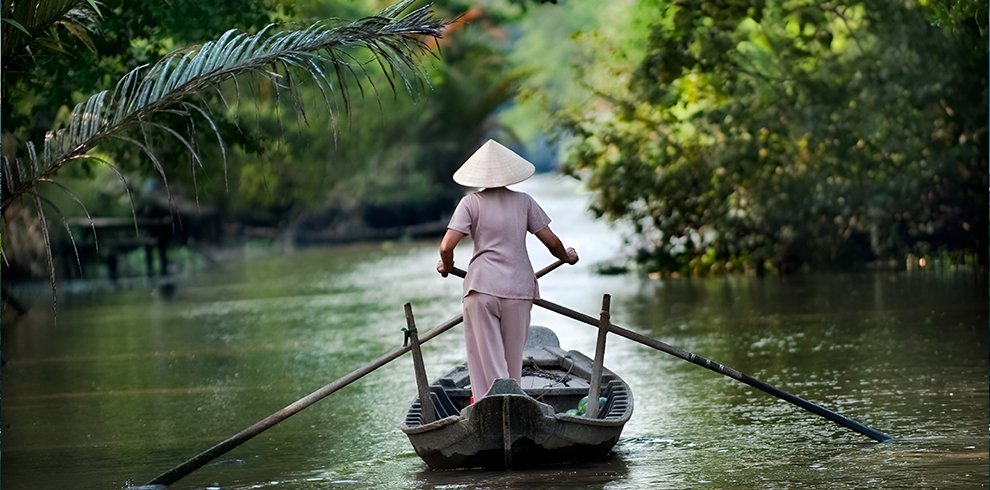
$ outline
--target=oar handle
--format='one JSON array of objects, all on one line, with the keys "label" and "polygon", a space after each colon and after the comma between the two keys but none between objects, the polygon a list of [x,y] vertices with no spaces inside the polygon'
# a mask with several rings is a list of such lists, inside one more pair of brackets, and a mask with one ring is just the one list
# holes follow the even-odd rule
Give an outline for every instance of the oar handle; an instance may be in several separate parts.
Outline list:
[{"label": "oar handle", "polygon": [[562,260],[557,260],[536,272],[535,274],[537,278],[543,277],[543,276],[567,263]]},{"label": "oar handle", "polygon": [[[535,271],[535,276],[539,278],[567,263],[561,260],[558,260],[548,265],[536,272]],[[466,272],[462,269],[456,267],[452,267],[449,274],[462,278],[466,278]]]}]

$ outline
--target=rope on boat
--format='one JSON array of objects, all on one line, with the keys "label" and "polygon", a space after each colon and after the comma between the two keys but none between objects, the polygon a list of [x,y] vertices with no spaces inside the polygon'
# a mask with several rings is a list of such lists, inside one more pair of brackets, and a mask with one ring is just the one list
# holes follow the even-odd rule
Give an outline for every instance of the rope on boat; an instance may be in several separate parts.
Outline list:
[{"label": "rope on boat", "polygon": [[567,370],[563,375],[557,374],[541,369],[532,357],[529,357],[530,365],[522,367],[522,376],[529,376],[545,378],[553,381],[541,387],[542,391],[538,396],[532,397],[538,401],[547,393],[549,389],[559,384],[568,387],[568,382],[573,379],[570,375],[571,371],[574,366],[573,359],[568,355],[563,358],[570,362]]}]

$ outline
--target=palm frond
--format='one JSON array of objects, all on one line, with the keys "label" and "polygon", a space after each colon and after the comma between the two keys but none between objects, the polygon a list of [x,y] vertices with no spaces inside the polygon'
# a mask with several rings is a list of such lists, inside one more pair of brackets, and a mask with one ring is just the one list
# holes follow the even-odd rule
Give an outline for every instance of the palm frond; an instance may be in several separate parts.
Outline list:
[{"label": "palm frond", "polygon": [[[362,47],[372,54],[372,61],[381,66],[394,91],[397,78],[407,90],[413,90],[416,81],[426,81],[418,65],[421,55],[430,52],[429,39],[440,38],[446,22],[435,19],[428,5],[398,16],[412,4],[412,0],[403,0],[379,14],[336,26],[328,22],[319,22],[303,29],[271,33],[272,25],[253,35],[230,30],[215,40],[198,47],[173,53],[151,66],[138,67],[122,77],[113,89],[97,93],[75,106],[66,125],[47,133],[44,142],[38,145],[28,144],[29,156],[3,159],[3,208],[29,191],[40,181],[50,178],[66,165],[78,160],[103,142],[113,139],[131,142],[144,151],[167,185],[167,175],[148,142],[150,133],[157,132],[178,140],[193,156],[194,161],[202,162],[191,135],[183,135],[170,126],[154,121],[161,114],[178,115],[190,121],[197,117],[205,120],[223,149],[223,140],[210,114],[190,99],[208,90],[217,89],[224,82],[248,74],[258,75],[269,80],[277,91],[293,90],[298,79],[289,75],[293,71],[306,72],[325,94],[333,93],[344,102],[344,112],[349,112],[350,103],[345,74],[371,80],[365,63],[358,62],[350,51]],[[144,135],[145,143],[124,133],[138,130]],[[333,115],[328,94],[327,109]]]},{"label": "palm frond", "polygon": [[90,34],[95,31],[101,16],[100,7],[101,3],[95,0],[65,0],[25,1],[3,0],[0,15],[3,21],[0,31],[0,58],[5,69],[22,54],[31,55],[35,50],[35,46],[54,51],[64,51],[64,46],[59,37],[57,27],[61,27],[71,36],[76,38],[90,49],[94,49]]},{"label": "palm frond", "polygon": [[[78,204],[86,215],[90,225],[94,238],[95,249],[99,252],[99,244],[97,236],[95,223],[88,210],[76,194],[72,190],[58,182],[50,179],[46,179],[41,182],[47,183],[56,187]],[[82,273],[82,264],[77,245],[68,220],[60,213],[62,220],[62,225],[65,230],[76,259],[76,265],[80,273]]]}]

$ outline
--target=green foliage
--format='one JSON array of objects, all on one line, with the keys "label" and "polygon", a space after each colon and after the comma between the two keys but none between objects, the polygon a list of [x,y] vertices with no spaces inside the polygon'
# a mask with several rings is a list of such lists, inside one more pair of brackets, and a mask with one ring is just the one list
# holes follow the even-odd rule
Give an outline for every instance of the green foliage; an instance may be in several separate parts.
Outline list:
[{"label": "green foliage", "polygon": [[[431,48],[440,22],[424,16],[422,11],[396,21],[397,8],[379,0],[296,2],[273,0],[242,2],[124,2],[117,0],[99,4],[103,16],[93,25],[92,50],[79,49],[79,42],[62,36],[62,50],[18,58],[17,69],[5,59],[4,126],[4,216],[23,216],[17,226],[33,230],[57,230],[67,216],[138,216],[149,202],[208,207],[244,224],[283,227],[297,218],[322,213],[359,215],[372,225],[391,226],[442,218],[463,191],[449,179],[455,168],[486,136],[501,131],[492,115],[516,93],[521,75],[508,64],[502,24],[520,13],[506,2],[450,32],[443,41],[443,61],[421,64],[417,54]],[[309,42],[335,31],[346,50],[330,47],[314,57]],[[28,256],[25,241],[4,251],[15,267]],[[350,24],[325,19],[373,15],[384,7],[385,14]],[[301,27],[278,33],[279,27],[264,28],[272,21]],[[32,248],[51,248],[49,235],[42,234]],[[443,16],[454,19],[461,11],[455,1]],[[272,52],[246,55],[256,43]],[[375,26],[383,28],[384,37],[368,37]],[[205,67],[210,59],[219,61],[219,69]],[[237,28],[215,42],[209,41],[231,28]],[[401,96],[402,92],[416,92],[416,100]],[[65,2],[66,9],[86,2]],[[29,214],[42,221],[31,224]]]},{"label": "green foliage", "polygon": [[[54,293],[56,282],[48,213],[56,215],[67,231],[69,226],[58,205],[49,198],[46,187],[85,207],[78,195],[56,178],[66,168],[79,169],[75,175],[92,175],[94,165],[109,169],[118,178],[137,218],[129,179],[157,175],[165,188],[169,204],[174,204],[168,177],[176,171],[175,148],[189,157],[193,189],[197,189],[197,172],[205,171],[208,154],[199,149],[203,133],[219,151],[226,186],[225,123],[213,115],[214,106],[242,99],[241,83],[273,91],[277,101],[284,96],[295,111],[303,112],[298,81],[310,81],[332,121],[351,112],[349,87],[355,86],[364,94],[364,83],[385,80],[392,91],[413,89],[425,76],[417,66],[421,54],[431,49],[426,40],[438,38],[445,23],[434,18],[429,8],[408,9],[413,1],[404,0],[377,13],[352,22],[321,20],[296,29],[277,30],[270,24],[253,33],[229,29],[214,41],[176,50],[168,37],[153,37],[151,43],[129,35],[124,24],[117,48],[126,40],[131,54],[138,57],[161,50],[171,51],[156,62],[128,70],[117,80],[115,70],[121,66],[120,59],[100,57],[92,66],[48,67],[30,51],[27,58],[14,57],[10,62],[30,61],[19,70],[10,70],[13,89],[4,92],[4,113],[14,112],[13,124],[4,123],[2,169],[4,225],[9,236],[14,221],[41,236]],[[5,1],[4,11],[22,15],[3,25],[3,38],[25,39],[24,46],[54,37],[42,33],[61,21],[51,19],[74,15],[72,2],[39,3],[29,10]],[[77,86],[55,84],[64,74],[69,82],[77,77],[72,68],[80,69],[79,81],[110,87],[88,96],[76,93]],[[146,23],[194,36],[204,33],[179,20],[172,24],[150,15]],[[50,97],[60,95],[60,88],[79,101],[72,110],[47,102]],[[44,116],[45,107],[55,111],[43,136],[37,136],[30,126]],[[199,5],[190,3],[184,15],[208,14],[223,22],[225,9],[197,11]],[[236,18],[244,13],[232,1],[226,11]],[[24,208],[33,206],[36,227]],[[9,265],[11,247],[3,251]],[[42,11],[43,21],[31,20]],[[29,240],[19,240],[18,245],[27,247]]]},{"label": "green foliage", "polygon": [[[284,91],[301,111],[293,77],[308,76],[322,95],[327,110],[333,112],[333,100],[342,99],[346,113],[349,109],[348,81],[361,84],[362,67],[347,66],[353,56],[345,49],[358,45],[372,51],[393,89],[397,80],[410,88],[418,50],[427,47],[416,35],[439,36],[440,24],[432,20],[428,10],[418,9],[401,18],[389,17],[399,12],[391,12],[340,25],[318,22],[304,29],[269,34],[267,27],[256,34],[239,33],[232,28],[216,40],[191,49],[176,51],[146,70],[140,67],[129,72],[117,82],[114,89],[101,91],[76,105],[64,126],[46,134],[43,144],[27,143],[27,153],[24,157],[5,158],[3,204],[9,204],[55,174],[64,166],[74,161],[94,159],[86,154],[105,140],[118,139],[142,150],[167,185],[167,170],[154,150],[151,133],[177,142],[188,151],[196,165],[202,166],[202,160],[191,138],[172,128],[186,125],[193,136],[197,119],[213,130],[223,149],[222,136],[208,110],[188,100],[242,74],[255,74],[273,84],[279,96]],[[162,123],[153,119],[158,115],[178,120]]]},{"label": "green foliage", "polygon": [[[727,269],[780,272],[859,265],[871,260],[901,261],[905,254],[940,250],[986,256],[986,200],[986,55],[977,45],[986,45],[986,26],[932,25],[931,11],[903,2],[726,1],[712,2],[685,0],[664,4],[653,21],[648,52],[636,68],[627,96],[613,97],[607,112],[578,113],[565,126],[578,137],[568,161],[570,171],[586,176],[596,195],[595,210],[603,215],[632,222],[641,240],[639,260],[654,270],[707,274]],[[953,19],[974,19],[976,3],[970,12],[953,12]]]},{"label": "green foliage", "polygon": [[[378,93],[378,101],[365,104],[344,119],[333,121],[327,111],[279,112],[273,101],[245,100],[230,107],[237,119],[251,122],[240,126],[246,144],[237,143],[230,157],[230,187],[238,191],[229,192],[220,172],[211,172],[198,182],[202,199],[217,203],[241,219],[273,226],[315,213],[356,213],[370,216],[375,225],[390,226],[439,219],[453,207],[463,190],[450,179],[457,166],[489,135],[500,131],[492,116],[516,93],[521,74],[511,68],[504,47],[494,41],[488,18],[463,26],[443,40],[441,61],[423,65],[430,86],[415,98],[393,97],[387,91],[388,84],[383,73],[374,71],[369,83],[364,84],[364,98]],[[302,107],[322,104],[322,95],[311,87],[300,87],[299,94]],[[362,93],[352,83],[350,93]]]},{"label": "green foliage", "polygon": [[[91,94],[107,88],[134,67],[155,62],[177,48],[205,42],[232,28],[253,33],[269,23],[286,20],[284,12],[292,12],[290,7],[279,7],[286,2],[271,0],[246,2],[231,0],[208,2],[133,0],[110,0],[99,2],[99,16],[93,6],[98,3],[76,0],[61,0],[57,2],[39,2],[37,6],[49,8],[49,27],[37,26],[41,33],[18,37],[7,25],[3,26],[4,107],[4,131],[12,132],[21,140],[37,140],[56,123],[64,122],[67,112],[64,108],[76,104]],[[4,12],[11,14],[7,20],[30,18],[19,11],[31,9],[36,2],[16,2],[4,0]],[[78,18],[77,25],[87,28],[57,29]],[[88,34],[78,38],[66,36],[64,31]],[[31,43],[22,49],[17,48],[19,42]],[[32,26],[39,22],[25,22]]]},{"label": "green foliage", "polygon": [[526,72],[520,90],[513,103],[500,117],[502,123],[511,128],[525,141],[536,140],[556,127],[561,112],[570,105],[588,104],[598,93],[616,94],[622,92],[628,80],[629,66],[642,57],[647,35],[647,26],[641,21],[658,7],[652,2],[611,1],[607,2],[570,2],[527,9],[527,15],[519,20],[516,29],[519,37],[513,43],[510,60]]}]

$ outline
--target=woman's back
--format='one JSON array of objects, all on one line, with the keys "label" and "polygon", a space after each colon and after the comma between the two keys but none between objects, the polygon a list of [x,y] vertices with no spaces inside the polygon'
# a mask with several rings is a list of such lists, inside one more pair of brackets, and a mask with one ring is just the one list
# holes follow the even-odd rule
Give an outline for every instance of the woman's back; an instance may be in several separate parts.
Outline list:
[{"label": "woman's back", "polygon": [[526,233],[534,233],[549,225],[550,219],[534,200],[527,194],[510,190],[502,186],[472,193],[464,197],[456,209],[450,223],[450,228],[472,236],[474,243],[474,249],[464,286],[464,294],[475,291],[506,298],[531,299],[539,297],[536,281],[526,247]]}]

